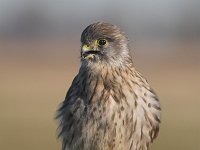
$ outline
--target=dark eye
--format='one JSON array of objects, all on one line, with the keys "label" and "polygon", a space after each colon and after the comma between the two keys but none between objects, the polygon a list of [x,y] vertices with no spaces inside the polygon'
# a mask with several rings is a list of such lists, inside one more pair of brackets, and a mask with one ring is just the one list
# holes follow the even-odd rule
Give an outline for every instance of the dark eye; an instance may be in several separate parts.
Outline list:
[{"label": "dark eye", "polygon": [[103,39],[98,40],[97,42],[99,46],[103,46],[107,44],[107,40]]}]

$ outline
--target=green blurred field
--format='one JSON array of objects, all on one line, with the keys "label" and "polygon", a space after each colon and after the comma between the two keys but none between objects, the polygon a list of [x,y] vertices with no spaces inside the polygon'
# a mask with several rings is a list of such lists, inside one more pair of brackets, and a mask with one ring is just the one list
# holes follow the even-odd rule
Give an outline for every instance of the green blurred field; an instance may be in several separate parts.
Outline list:
[{"label": "green blurred field", "polygon": [[[0,60],[0,150],[58,150],[61,146],[60,142],[56,139],[56,133],[57,123],[54,119],[56,110],[59,104],[64,98],[67,90],[74,76],[78,72],[79,64],[79,51],[78,43],[75,43],[76,47],[64,41],[58,42],[43,42],[42,44],[39,42],[32,43],[26,42],[4,42],[0,43],[0,49],[1,53]],[[188,46],[185,54],[181,53],[182,47],[177,47],[177,52],[165,60],[160,60],[156,63],[150,63],[144,60],[140,57],[135,60],[137,68],[145,75],[157,93],[162,103],[162,119],[161,130],[158,138],[151,148],[153,150],[200,150],[200,108],[200,74],[199,51],[191,55],[192,46]],[[67,45],[71,45],[70,49]]]}]

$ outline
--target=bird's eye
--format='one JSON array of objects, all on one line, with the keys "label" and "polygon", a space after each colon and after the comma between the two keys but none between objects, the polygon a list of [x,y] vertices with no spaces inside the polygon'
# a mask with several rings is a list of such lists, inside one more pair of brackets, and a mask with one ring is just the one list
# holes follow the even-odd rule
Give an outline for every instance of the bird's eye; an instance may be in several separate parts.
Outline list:
[{"label": "bird's eye", "polygon": [[97,42],[99,46],[103,46],[107,44],[107,40],[103,39],[99,39]]}]

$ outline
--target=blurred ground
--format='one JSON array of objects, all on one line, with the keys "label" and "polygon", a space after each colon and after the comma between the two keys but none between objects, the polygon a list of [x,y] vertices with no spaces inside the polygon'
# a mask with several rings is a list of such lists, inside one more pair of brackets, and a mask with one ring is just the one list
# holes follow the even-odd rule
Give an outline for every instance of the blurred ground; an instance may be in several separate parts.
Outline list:
[{"label": "blurred ground", "polygon": [[[0,43],[0,132],[0,150],[9,150],[13,149],[18,150],[55,150],[61,147],[60,143],[56,138],[56,133],[57,123],[54,119],[56,110],[59,104],[64,98],[73,78],[78,71],[79,67],[79,43],[78,39],[74,40],[71,37],[71,42],[69,39],[45,40],[34,40],[10,41],[2,40]],[[192,43],[188,42],[178,42],[167,47],[160,47],[160,51],[163,48],[168,48],[170,53],[163,56],[151,56],[151,46],[141,44],[135,46],[133,54],[136,67],[149,81],[157,93],[161,101],[162,107],[162,118],[161,131],[158,138],[151,148],[153,150],[175,150],[179,149],[184,150],[200,150],[199,142],[200,138],[200,121],[199,117],[200,111],[199,91],[200,87],[200,46],[199,42]],[[147,49],[145,54],[142,49]]]}]

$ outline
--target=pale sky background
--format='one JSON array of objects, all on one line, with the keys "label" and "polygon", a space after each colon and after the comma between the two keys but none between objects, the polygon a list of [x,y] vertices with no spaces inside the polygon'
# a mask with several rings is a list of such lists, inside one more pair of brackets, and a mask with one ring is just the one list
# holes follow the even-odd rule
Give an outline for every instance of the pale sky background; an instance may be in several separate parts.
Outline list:
[{"label": "pale sky background", "polygon": [[122,27],[131,37],[142,38],[149,36],[169,37],[174,36],[182,36],[190,38],[194,36],[196,37],[200,35],[200,0],[128,0],[124,1],[118,0],[103,0],[99,1],[87,0],[84,1],[80,0],[60,0],[56,1],[50,0],[0,0],[0,33],[11,33],[20,32],[24,26],[31,25],[26,30],[31,30],[49,33],[54,32],[62,33],[65,31],[70,36],[79,33],[84,27],[93,22],[98,21],[107,21]]}]

